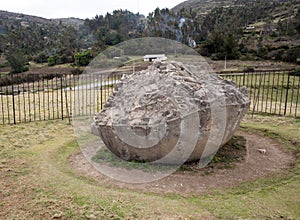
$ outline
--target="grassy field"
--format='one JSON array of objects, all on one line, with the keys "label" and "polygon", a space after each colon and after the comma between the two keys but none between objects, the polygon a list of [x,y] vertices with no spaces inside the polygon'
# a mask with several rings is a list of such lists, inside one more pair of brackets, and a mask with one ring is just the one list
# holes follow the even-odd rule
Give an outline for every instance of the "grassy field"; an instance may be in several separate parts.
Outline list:
[{"label": "grassy field", "polygon": [[102,186],[94,180],[73,169],[69,162],[70,155],[79,152],[73,132],[73,128],[66,121],[35,122],[27,124],[0,126],[0,219],[49,219],[53,218],[60,219],[300,219],[300,162],[299,158],[300,152],[300,121],[296,119],[275,117],[257,116],[253,118],[247,116],[242,124],[242,129],[260,133],[278,140],[288,150],[292,151],[298,158],[290,169],[283,173],[245,183],[237,187],[217,189],[211,193],[178,195],[174,193],[162,194],[148,193],[118,188],[114,185]]}]

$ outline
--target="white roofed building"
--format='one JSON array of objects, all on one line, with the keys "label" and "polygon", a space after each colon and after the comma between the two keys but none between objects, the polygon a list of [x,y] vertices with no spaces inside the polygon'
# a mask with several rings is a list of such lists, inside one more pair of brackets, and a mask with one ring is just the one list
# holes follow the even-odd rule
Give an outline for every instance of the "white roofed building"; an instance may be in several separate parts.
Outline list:
[{"label": "white roofed building", "polygon": [[151,62],[156,60],[160,61],[164,61],[168,59],[167,58],[165,54],[149,54],[151,55],[146,55],[142,58],[144,58],[144,61],[147,61]]}]

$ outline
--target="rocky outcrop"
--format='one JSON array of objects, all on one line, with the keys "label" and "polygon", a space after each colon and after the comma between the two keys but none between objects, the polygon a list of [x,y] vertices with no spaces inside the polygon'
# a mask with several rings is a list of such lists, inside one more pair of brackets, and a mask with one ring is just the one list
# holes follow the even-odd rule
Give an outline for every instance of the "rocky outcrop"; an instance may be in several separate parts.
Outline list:
[{"label": "rocky outcrop", "polygon": [[148,69],[123,78],[116,86],[113,94],[109,96],[103,110],[94,117],[94,122],[92,126],[93,133],[99,135],[107,147],[116,155],[125,160],[131,160],[173,164],[197,160],[211,156],[232,137],[248,108],[250,104],[245,87],[240,91],[232,81],[224,80],[214,74],[205,73],[197,74],[179,62],[154,62]]}]

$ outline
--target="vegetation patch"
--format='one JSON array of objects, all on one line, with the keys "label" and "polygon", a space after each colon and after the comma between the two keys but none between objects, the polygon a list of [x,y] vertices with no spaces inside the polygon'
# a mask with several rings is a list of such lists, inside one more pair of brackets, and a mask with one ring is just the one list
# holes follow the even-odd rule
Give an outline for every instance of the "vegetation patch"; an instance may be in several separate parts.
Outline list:
[{"label": "vegetation patch", "polygon": [[170,170],[176,168],[176,166],[159,164],[153,164],[149,163],[146,161],[134,161],[136,160],[130,161],[126,161],[121,159],[115,155],[105,147],[101,147],[101,149],[92,157],[92,161],[93,161],[100,164],[107,165],[112,167],[116,167],[128,169],[128,170],[137,169],[147,172],[164,171]]}]

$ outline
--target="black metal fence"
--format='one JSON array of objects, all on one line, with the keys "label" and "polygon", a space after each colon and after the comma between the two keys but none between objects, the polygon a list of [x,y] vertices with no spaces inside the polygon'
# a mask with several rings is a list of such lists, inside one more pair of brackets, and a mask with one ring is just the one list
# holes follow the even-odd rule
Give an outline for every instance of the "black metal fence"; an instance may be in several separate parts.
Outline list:
[{"label": "black metal fence", "polygon": [[27,75],[9,75],[0,78],[0,124],[13,124],[37,121],[59,119],[67,119],[71,120],[73,114],[79,115],[92,114],[101,110],[108,96],[113,90],[113,86],[119,76],[118,74],[112,74],[108,76],[104,74],[97,74],[71,75],[55,74],[54,76],[35,74]]},{"label": "black metal fence", "polygon": [[249,72],[237,73],[224,73],[218,74],[225,79],[230,79],[234,81],[239,87],[246,86],[248,90],[248,94],[251,100],[251,104],[250,109],[252,113],[262,113],[279,115],[286,116],[296,117],[300,117],[300,76],[293,70],[266,70],[262,71]]},{"label": "black metal fence", "polygon": [[[35,121],[58,119],[67,119],[71,120],[73,114],[80,115],[93,114],[101,110],[108,96],[113,90],[113,86],[121,75],[116,74],[104,75],[106,74],[76,75],[64,75],[60,74],[50,75],[33,74],[21,75],[11,75],[0,77],[0,124],[14,124]],[[239,87],[246,86],[251,100],[251,106],[250,108],[252,113],[263,113],[296,117],[300,117],[300,76],[296,75],[294,71],[290,70],[272,70],[270,71],[240,72],[222,73],[218,74],[225,79],[230,79],[236,82]]]}]

